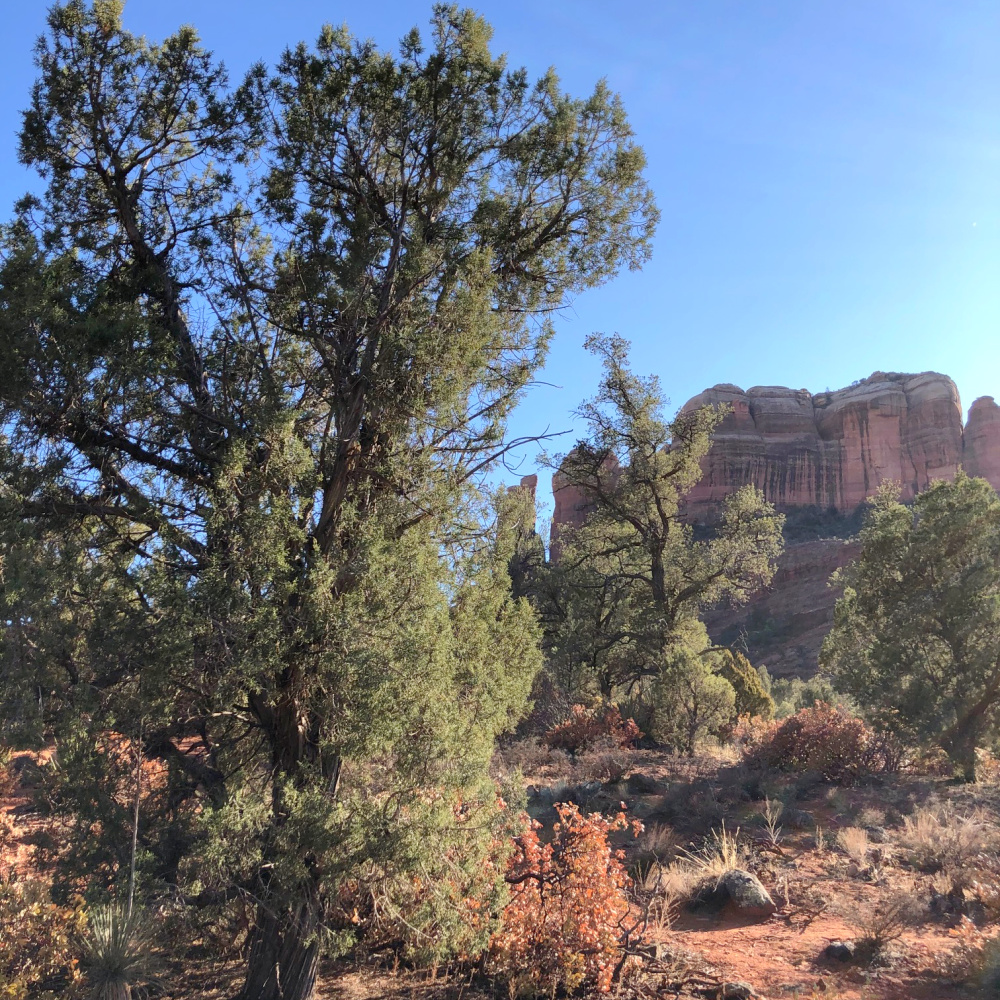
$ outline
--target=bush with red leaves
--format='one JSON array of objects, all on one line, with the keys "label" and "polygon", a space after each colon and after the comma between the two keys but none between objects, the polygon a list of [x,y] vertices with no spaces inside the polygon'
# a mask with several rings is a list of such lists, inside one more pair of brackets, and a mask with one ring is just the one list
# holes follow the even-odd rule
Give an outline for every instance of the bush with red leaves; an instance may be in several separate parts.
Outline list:
[{"label": "bush with red leaves", "polygon": [[872,731],[862,720],[828,704],[817,702],[813,707],[804,709],[779,722],[768,722],[758,719],[740,721],[734,736],[748,765],[797,772],[814,772],[827,781],[848,784],[866,776],[894,771],[899,767],[899,750],[886,738]]},{"label": "bush with red leaves", "polygon": [[589,711],[584,705],[573,705],[569,718],[555,726],[544,735],[543,740],[551,749],[559,749],[574,753],[598,743],[613,744],[623,749],[633,748],[643,735],[632,718],[623,720],[618,707],[611,705]]},{"label": "bush with red leaves", "polygon": [[629,822],[622,812],[610,820],[598,813],[583,815],[574,804],[557,804],[558,819],[551,842],[543,844],[538,835],[539,823],[526,821],[524,832],[515,839],[515,850],[506,870],[512,898],[501,914],[499,929],[492,936],[488,963],[492,973],[508,981],[512,994],[554,994],[559,987],[568,992],[587,986],[606,993],[624,962],[625,948],[641,939],[642,922],[631,918],[627,890],[631,882],[622,863],[625,853],[610,846],[607,836],[614,831],[630,829],[637,835],[643,827],[636,821]]}]

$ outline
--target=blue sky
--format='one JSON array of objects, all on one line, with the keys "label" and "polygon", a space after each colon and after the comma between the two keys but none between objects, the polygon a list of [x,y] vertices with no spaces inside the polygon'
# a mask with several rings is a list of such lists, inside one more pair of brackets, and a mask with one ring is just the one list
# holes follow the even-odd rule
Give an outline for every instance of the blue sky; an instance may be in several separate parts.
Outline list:
[{"label": "blue sky", "polygon": [[[956,379],[966,410],[976,396],[1000,394],[1000,6],[995,0],[689,0],[655,3],[574,1],[484,0],[474,5],[495,27],[495,48],[536,75],[554,65],[568,90],[582,96],[603,75],[621,95],[649,161],[648,175],[662,212],[652,260],[643,271],[581,296],[562,317],[542,386],[529,395],[513,421],[516,434],[574,428],[571,411],[595,386],[597,367],[581,349],[591,330],[618,331],[632,341],[635,369],[658,374],[675,407],[714,383],[777,384],[816,391],[843,386],[876,370],[941,371]],[[192,23],[236,77],[256,58],[273,64],[285,45],[315,38],[322,22],[341,23],[389,48],[413,24],[425,24],[431,5],[398,2],[336,3],[307,0],[129,0],[124,18],[129,29],[158,39],[181,23]],[[9,3],[0,40],[0,215],[30,181],[14,155],[14,137],[34,73],[30,50],[45,21],[42,0]]]}]

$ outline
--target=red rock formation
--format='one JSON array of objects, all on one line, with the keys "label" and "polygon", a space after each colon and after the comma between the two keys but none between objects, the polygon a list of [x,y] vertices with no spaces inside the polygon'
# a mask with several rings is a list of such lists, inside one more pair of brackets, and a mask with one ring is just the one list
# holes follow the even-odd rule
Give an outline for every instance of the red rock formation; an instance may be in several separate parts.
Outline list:
[{"label": "red rock formation", "polygon": [[971,476],[979,476],[988,480],[995,489],[1000,490],[1000,408],[993,398],[988,396],[977,399],[970,408],[964,435],[964,468]]},{"label": "red rock formation", "polygon": [[905,500],[926,487],[932,479],[953,476],[963,459],[961,409],[957,389],[948,377],[934,373],[915,375],[877,373],[849,388],[813,396],[808,391],[774,387],[755,387],[745,392],[734,385],[718,385],[687,402],[685,410],[713,403],[729,403],[733,408],[714,434],[712,449],[703,464],[705,475],[689,496],[691,512],[714,505],[738,487],[752,481],[779,507],[816,506],[847,512],[853,510],[886,479],[900,481]]},{"label": "red rock formation", "polygon": [[[578,527],[584,522],[592,506],[581,488],[570,481],[561,468],[553,473],[552,480],[554,507],[550,530],[550,547],[552,558],[558,558],[560,529],[565,526]],[[618,469],[618,462],[614,455],[609,455],[604,461],[605,468],[613,470]]]},{"label": "red rock formation", "polygon": [[833,623],[833,609],[838,593],[829,587],[830,575],[860,552],[857,543],[837,538],[821,538],[790,544],[780,558],[774,579],[768,588],[754,595],[746,606],[733,607],[724,605],[706,612],[704,619],[710,635],[717,644],[745,648],[754,665],[765,665],[775,677],[810,676],[816,672],[820,648]]}]

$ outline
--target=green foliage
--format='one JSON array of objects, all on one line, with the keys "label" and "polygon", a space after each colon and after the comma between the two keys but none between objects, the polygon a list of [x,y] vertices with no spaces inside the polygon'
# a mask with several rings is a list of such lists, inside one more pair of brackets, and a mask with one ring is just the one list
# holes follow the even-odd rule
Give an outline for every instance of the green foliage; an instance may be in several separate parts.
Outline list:
[{"label": "green foliage", "polygon": [[[246,992],[256,1000],[277,996],[275,969],[298,971],[282,995],[307,997],[324,943],[345,889],[371,897],[484,857],[501,817],[487,767],[495,739],[522,713],[540,660],[534,613],[510,588],[524,517],[517,497],[490,494],[484,481],[509,448],[505,421],[544,360],[552,313],[577,293],[647,259],[656,213],[620,100],[602,85],[582,101],[564,94],[552,72],[534,84],[489,52],[490,27],[472,11],[436,6],[427,39],[412,31],[394,57],[335,28],[285,53],[273,75],[258,65],[235,90],[189,27],[156,45],[123,29],[120,3],[71,1],[52,7],[18,151],[49,185],[41,196],[24,198],[0,236],[0,424],[3,714],[30,739],[56,734],[64,776],[56,806],[77,817],[84,863],[104,892],[121,877],[125,819],[115,757],[97,750],[109,733],[136,740],[165,776],[162,793],[143,800],[139,826],[141,879],[220,899],[235,893],[260,901]],[[454,824],[456,797],[473,821]]]},{"label": "green foliage", "polygon": [[693,755],[697,744],[707,735],[717,732],[736,716],[737,692],[726,678],[714,672],[710,660],[684,645],[680,645],[668,653],[661,672],[651,688],[654,713],[652,734],[658,742],[668,744],[689,755]]},{"label": "green foliage", "polygon": [[724,413],[712,407],[678,414],[671,422],[663,415],[666,403],[657,378],[638,378],[627,367],[627,343],[619,337],[593,337],[588,347],[603,360],[604,372],[597,396],[579,409],[590,435],[559,461],[554,480],[555,489],[573,489],[586,506],[581,526],[562,525],[553,546],[553,564],[541,575],[534,595],[544,624],[551,671],[565,691],[576,692],[595,688],[605,697],[627,695],[645,679],[661,675],[664,654],[698,626],[700,609],[724,600],[741,602],[771,579],[782,544],[782,519],[752,486],[728,496],[717,528],[710,538],[698,538],[683,516],[684,497],[702,474],[700,462],[710,446],[710,434]]},{"label": "green foliage", "polygon": [[838,686],[852,695],[874,724],[910,741],[931,742],[943,748],[968,779],[975,780],[976,748],[996,737],[1000,713],[1000,498],[987,482],[959,473],[953,482],[937,481],[915,498],[911,508],[898,502],[898,488],[883,487],[873,500],[860,537],[861,555],[834,578],[845,590],[836,607],[834,627],[824,644],[820,664],[833,675]]},{"label": "green foliage", "polygon": [[0,995],[11,1000],[25,1000],[30,996],[46,1000],[80,995],[74,990],[81,978],[78,966],[77,940],[86,925],[86,915],[80,905],[60,906],[52,902],[47,886],[39,880],[23,881],[5,880],[0,883]]},{"label": "green foliage", "polygon": [[769,718],[775,715],[775,702],[761,675],[743,654],[737,651],[725,650],[718,653],[717,669],[718,675],[730,683],[735,693],[735,703],[734,710],[737,717],[746,716]]},{"label": "green foliage", "polygon": [[[805,679],[797,677],[785,678],[764,678],[762,673],[762,681],[775,704],[774,717],[782,719],[794,714],[802,709],[811,707],[818,702],[843,707],[849,714],[857,714],[858,710],[851,698],[835,689],[830,678],[820,675]],[[766,668],[758,668],[766,673]]]}]

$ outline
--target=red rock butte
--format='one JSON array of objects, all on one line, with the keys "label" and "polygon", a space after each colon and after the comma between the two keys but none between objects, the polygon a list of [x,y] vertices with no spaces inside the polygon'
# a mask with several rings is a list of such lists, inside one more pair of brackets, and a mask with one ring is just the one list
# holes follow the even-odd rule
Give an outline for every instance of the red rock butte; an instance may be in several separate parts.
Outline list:
[{"label": "red rock butte", "polygon": [[939,373],[903,374],[878,372],[845,389],[817,394],[775,386],[754,387],[746,391],[730,384],[716,385],[688,401],[684,410],[721,402],[733,407],[714,434],[711,450],[703,463],[704,476],[688,497],[691,510],[714,505],[739,486],[753,482],[778,507],[816,506],[846,513],[855,509],[887,479],[900,482],[904,499],[910,499],[935,479],[953,477],[959,466],[1000,488],[1000,408],[990,396],[976,400],[970,410],[968,424],[963,428],[961,403],[954,381]]}]

